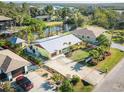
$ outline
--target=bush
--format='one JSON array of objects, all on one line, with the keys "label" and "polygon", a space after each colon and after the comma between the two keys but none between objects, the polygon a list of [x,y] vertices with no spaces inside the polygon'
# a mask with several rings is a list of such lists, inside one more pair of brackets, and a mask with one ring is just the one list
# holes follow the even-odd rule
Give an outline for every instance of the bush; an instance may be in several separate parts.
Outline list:
[{"label": "bush", "polygon": [[71,80],[72,84],[75,85],[80,81],[80,77],[78,76],[73,76],[73,78]]},{"label": "bush", "polygon": [[74,90],[69,80],[64,80],[64,81],[59,89],[61,90],[59,91],[66,92],[73,92]]}]

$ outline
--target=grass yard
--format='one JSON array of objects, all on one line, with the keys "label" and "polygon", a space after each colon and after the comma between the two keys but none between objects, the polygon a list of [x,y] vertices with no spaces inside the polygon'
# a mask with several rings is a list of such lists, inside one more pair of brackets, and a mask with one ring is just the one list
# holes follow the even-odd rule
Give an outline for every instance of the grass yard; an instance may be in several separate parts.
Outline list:
[{"label": "grass yard", "polygon": [[88,92],[92,91],[93,87],[94,86],[89,85],[85,86],[82,81],[79,81],[74,87],[73,85],[74,91],[75,92]]},{"label": "grass yard", "polygon": [[38,49],[42,56],[49,58],[48,57],[48,52],[45,50],[36,46],[33,46]]},{"label": "grass yard", "polygon": [[104,71],[105,71],[107,68],[109,72],[110,71],[124,56],[124,52],[121,52],[120,50],[112,48],[111,51],[112,55],[108,57],[103,61],[102,61],[99,63],[98,64],[96,67],[96,68],[101,70]]},{"label": "grass yard", "polygon": [[80,61],[89,56],[89,53],[83,50],[79,49],[80,50],[77,50],[73,52],[71,57],[69,58],[75,61]]}]

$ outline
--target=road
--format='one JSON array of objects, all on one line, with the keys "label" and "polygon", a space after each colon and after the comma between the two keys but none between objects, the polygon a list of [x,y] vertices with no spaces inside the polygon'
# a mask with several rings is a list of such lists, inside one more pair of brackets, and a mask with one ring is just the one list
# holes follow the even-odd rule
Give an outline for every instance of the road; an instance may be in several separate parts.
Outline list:
[{"label": "road", "polygon": [[124,91],[124,58],[119,62],[120,63],[115,66],[117,67],[112,68],[114,69],[110,71],[101,83],[97,85],[93,91],[96,92],[120,92]]},{"label": "road", "polygon": [[124,46],[121,45],[116,43],[112,43],[111,46],[112,48],[116,48],[120,50],[124,51]]}]

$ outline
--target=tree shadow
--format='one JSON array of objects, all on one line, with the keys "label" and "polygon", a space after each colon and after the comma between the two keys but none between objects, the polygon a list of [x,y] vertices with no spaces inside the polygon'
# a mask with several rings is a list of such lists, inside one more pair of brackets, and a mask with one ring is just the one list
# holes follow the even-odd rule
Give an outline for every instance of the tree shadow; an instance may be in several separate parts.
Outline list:
[{"label": "tree shadow", "polygon": [[71,66],[72,70],[75,70],[77,72],[83,69],[82,68],[82,67],[86,66],[79,63],[77,63],[73,66]]},{"label": "tree shadow", "polygon": [[54,86],[52,86],[48,83],[50,82],[46,82],[42,84],[41,87],[42,88],[44,88],[44,90],[48,91],[46,90],[52,90]]}]

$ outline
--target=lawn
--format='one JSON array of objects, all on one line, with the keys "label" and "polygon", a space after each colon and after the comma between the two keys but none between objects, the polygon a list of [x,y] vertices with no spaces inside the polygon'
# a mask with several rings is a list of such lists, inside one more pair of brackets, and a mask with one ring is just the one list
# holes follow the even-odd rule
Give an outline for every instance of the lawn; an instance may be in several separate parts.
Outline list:
[{"label": "lawn", "polygon": [[101,70],[104,71],[105,71],[107,68],[109,72],[110,71],[124,56],[124,52],[121,52],[120,50],[116,49],[113,49],[113,48],[109,51],[111,51],[112,55],[108,57],[103,61],[102,61],[99,63],[98,64],[96,67],[96,68]]},{"label": "lawn", "polygon": [[45,50],[36,46],[33,46],[38,49],[38,50],[41,54],[43,56],[47,58],[48,58],[48,52]]},{"label": "lawn", "polygon": [[75,92],[88,92],[92,91],[93,87],[92,85],[84,85],[82,81],[79,81],[74,87],[73,85],[74,91]]},{"label": "lawn", "polygon": [[86,51],[80,49],[78,50],[77,50],[73,52],[71,57],[69,58],[75,61],[80,61],[89,56],[89,53]]}]

